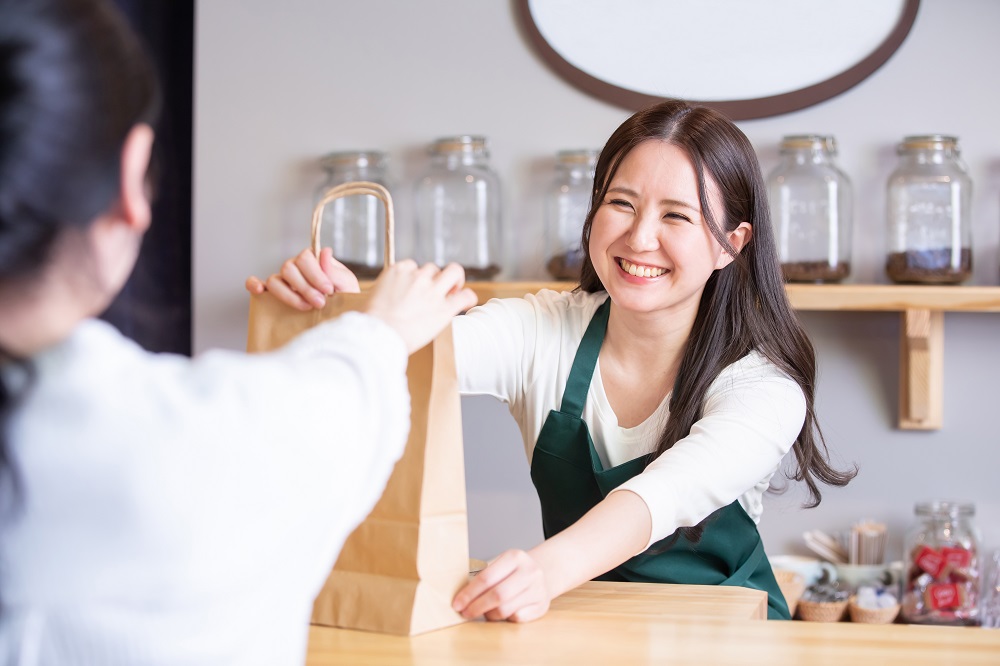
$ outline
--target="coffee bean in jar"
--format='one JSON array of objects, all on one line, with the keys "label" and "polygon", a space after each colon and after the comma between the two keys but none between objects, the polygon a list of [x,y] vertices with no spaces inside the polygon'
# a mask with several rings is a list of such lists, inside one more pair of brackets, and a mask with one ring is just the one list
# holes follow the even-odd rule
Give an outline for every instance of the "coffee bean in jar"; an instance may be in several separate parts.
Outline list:
[{"label": "coffee bean in jar", "polygon": [[813,283],[840,282],[850,274],[852,211],[852,190],[848,176],[834,163],[837,151],[834,137],[815,134],[784,136],[781,145],[782,161],[767,175],[768,197],[782,271],[786,281]]},{"label": "coffee bean in jar", "polygon": [[887,186],[888,216],[888,233],[886,273],[890,280],[898,283],[959,284],[972,275],[971,200],[972,182],[959,156],[958,141],[954,136],[936,135],[907,136],[898,147],[899,165],[889,178]]},{"label": "coffee bean in jar", "polygon": [[549,275],[558,280],[579,282],[584,255],[582,247],[582,229],[589,210],[593,193],[595,166],[599,152],[593,149],[562,150],[556,156],[556,173],[546,193],[544,250],[547,259],[546,266]]},{"label": "coffee bean in jar", "polygon": [[419,262],[430,262],[440,266],[453,262],[463,266],[468,280],[490,280],[501,271],[502,263],[500,216],[500,179],[489,163],[488,141],[484,136],[462,135],[438,139],[431,147],[429,167],[416,183],[415,194],[416,213],[415,217],[416,255]]},{"label": "coffee bean in jar", "polygon": [[[372,279],[377,277],[384,265],[384,226],[386,214],[383,203],[372,194],[335,199],[323,209],[324,232],[328,236],[322,241],[332,247],[334,257],[361,279]],[[316,194],[317,201],[331,189],[349,182],[360,181],[375,182],[388,188],[387,171],[387,153],[372,150],[332,152],[324,156],[320,163],[327,175]]]},{"label": "coffee bean in jar", "polygon": [[972,257],[971,250],[967,248],[960,249],[957,253],[950,248],[937,248],[939,249],[918,250],[890,253],[887,258],[886,271],[889,278],[896,283],[957,284],[969,279],[972,272]]},{"label": "coffee bean in jar", "polygon": [[850,275],[850,262],[840,262],[832,265],[826,261],[799,261],[797,262],[788,262],[781,265],[784,279],[789,282],[818,283],[839,282]]},{"label": "coffee bean in jar", "polygon": [[582,250],[577,249],[565,252],[551,257],[546,264],[547,272],[554,278],[558,280],[574,281],[578,282],[580,280],[584,254]]}]

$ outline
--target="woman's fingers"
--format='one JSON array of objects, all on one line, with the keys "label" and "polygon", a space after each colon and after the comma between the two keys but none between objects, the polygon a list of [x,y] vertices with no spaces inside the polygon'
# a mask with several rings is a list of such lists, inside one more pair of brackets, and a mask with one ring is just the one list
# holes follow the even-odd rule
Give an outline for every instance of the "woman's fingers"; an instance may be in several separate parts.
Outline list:
[{"label": "woman's fingers", "polygon": [[542,570],[531,556],[523,551],[514,550],[505,552],[482,571],[457,594],[453,602],[453,608],[467,618],[482,616],[489,620],[531,621],[544,614],[548,610],[549,597]]},{"label": "woman's fingers", "polygon": [[436,281],[439,287],[445,289],[445,294],[450,294],[461,290],[465,284],[465,271],[461,266],[455,263],[448,263],[440,272],[437,277]]},{"label": "woman's fingers", "polygon": [[255,276],[251,276],[246,279],[245,286],[248,292],[255,295],[258,295],[264,292],[266,288],[263,282]]},{"label": "woman's fingers", "polygon": [[448,304],[462,313],[478,304],[478,297],[472,289],[465,287],[466,279],[464,268],[455,263],[449,263],[441,272],[438,277],[439,283],[446,291]]},{"label": "woman's fingers", "polygon": [[294,258],[285,262],[282,268],[283,276],[288,266],[294,266],[297,275],[301,277],[309,287],[325,295],[333,294],[334,288],[333,281],[324,268],[322,257],[326,255],[328,265],[333,262],[330,248],[324,248],[321,252],[321,256],[317,257],[310,249],[305,249]]},{"label": "woman's fingers", "polygon": [[[332,283],[323,274],[314,255],[311,261],[301,261],[306,251],[295,259],[287,260],[282,266],[279,277],[295,292],[302,298],[316,307],[324,307],[327,293],[332,293]],[[274,281],[269,279],[268,283],[269,289]]]},{"label": "woman's fingers", "polygon": [[534,601],[534,596],[530,588],[515,598],[489,611],[484,614],[485,619],[492,621],[529,622],[543,616],[548,611],[548,604]]},{"label": "woman's fingers", "polygon": [[414,264],[414,279],[429,279],[434,294],[443,297],[446,305],[457,312],[462,312],[476,305],[478,298],[471,289],[465,289],[465,272],[463,267],[456,263],[450,263],[442,269],[433,264],[428,263],[418,267]]},{"label": "woman's fingers", "polygon": [[455,595],[452,606],[454,610],[465,615],[467,607],[483,594],[510,575],[515,569],[513,559],[509,555],[512,551],[507,551],[492,561],[481,571],[464,587]]},{"label": "woman's fingers", "polygon": [[303,311],[313,310],[317,307],[314,303],[309,302],[287,284],[281,276],[277,275],[273,275],[266,281],[266,289],[281,301],[290,306]]},{"label": "woman's fingers", "polygon": [[330,248],[324,248],[318,258],[310,249],[305,249],[295,257],[284,262],[278,274],[271,275],[265,282],[254,276],[249,277],[245,283],[246,289],[252,294],[259,294],[266,290],[273,292],[276,297],[287,304],[302,310],[306,310],[323,307],[326,301],[326,297],[336,292],[360,292],[358,279],[345,265],[334,259]]},{"label": "woman's fingers", "polygon": [[450,307],[460,312],[465,312],[478,304],[478,296],[471,288],[462,288],[459,292],[451,293],[446,297]]},{"label": "woman's fingers", "polygon": [[346,292],[355,293],[360,291],[359,283],[355,274],[342,263],[333,258],[331,248],[323,248],[321,252],[318,265],[322,273],[329,281],[334,292]]},{"label": "woman's fingers", "polygon": [[[412,259],[405,259],[389,267],[379,275],[374,292],[379,295],[369,309],[399,330],[409,346],[420,342],[429,335],[433,336],[453,315],[473,307],[477,301],[476,295],[465,286],[465,272],[460,265],[452,263],[442,269],[430,263],[419,266]],[[259,294],[266,290],[286,304],[303,311],[323,307],[328,296],[336,292],[359,292],[360,288],[357,278],[346,266],[333,257],[330,248],[324,248],[318,257],[308,248],[283,264],[279,272],[263,281],[253,275],[246,280],[246,289],[252,294]],[[403,330],[407,324],[416,324],[416,330],[411,334]]]},{"label": "woman's fingers", "polygon": [[512,622],[528,622],[533,621],[541,617],[547,613],[549,605],[546,601],[541,603],[532,603],[525,605],[507,617],[506,619]]},{"label": "woman's fingers", "polygon": [[429,263],[425,263],[417,268],[413,273],[412,278],[415,284],[426,288],[430,287],[429,294],[438,295],[438,290],[433,288],[437,282],[437,278],[440,273],[440,268],[433,264]]},{"label": "woman's fingers", "polygon": [[491,620],[504,620],[525,605],[530,597],[529,582],[526,577],[515,572],[487,590],[468,605],[463,613],[466,618],[473,618],[482,615]]}]

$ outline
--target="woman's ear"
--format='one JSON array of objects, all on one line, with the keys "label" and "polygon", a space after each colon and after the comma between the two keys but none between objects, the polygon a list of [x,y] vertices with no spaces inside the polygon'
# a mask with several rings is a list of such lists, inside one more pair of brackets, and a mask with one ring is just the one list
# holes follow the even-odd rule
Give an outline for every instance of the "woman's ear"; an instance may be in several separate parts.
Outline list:
[{"label": "woman's ear", "polygon": [[124,221],[136,231],[145,232],[149,227],[151,220],[151,207],[146,180],[154,137],[153,129],[148,124],[137,124],[129,132],[123,146],[121,158],[121,181],[120,212]]},{"label": "woman's ear", "polygon": [[[752,237],[752,226],[747,222],[741,222],[734,230],[727,232],[726,236],[729,242],[738,254]],[[715,269],[721,269],[728,265],[734,260],[733,256],[723,249],[719,256]]]}]

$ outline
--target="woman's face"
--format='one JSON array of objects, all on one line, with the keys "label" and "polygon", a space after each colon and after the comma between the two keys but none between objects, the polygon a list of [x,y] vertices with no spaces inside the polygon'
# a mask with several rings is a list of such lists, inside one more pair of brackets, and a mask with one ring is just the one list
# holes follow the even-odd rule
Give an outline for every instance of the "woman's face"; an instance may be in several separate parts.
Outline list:
[{"label": "woman's face", "polygon": [[[635,147],[622,161],[593,219],[589,245],[591,259],[598,276],[616,305],[630,311],[643,312],[697,308],[703,288],[713,272],[733,261],[713,235],[700,207],[696,174],[691,160],[683,149],[660,140],[649,140]],[[723,206],[715,182],[706,174],[708,198],[717,221],[721,217]],[[738,249],[749,235],[750,225],[742,222],[738,229],[727,235]]]}]

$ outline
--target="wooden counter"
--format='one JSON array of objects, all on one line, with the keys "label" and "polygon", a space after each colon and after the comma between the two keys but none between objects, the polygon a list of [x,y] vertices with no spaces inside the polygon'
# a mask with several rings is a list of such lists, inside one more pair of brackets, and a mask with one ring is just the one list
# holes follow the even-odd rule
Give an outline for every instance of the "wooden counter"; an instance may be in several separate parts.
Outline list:
[{"label": "wooden counter", "polygon": [[607,583],[588,583],[554,601],[547,616],[527,624],[473,622],[409,638],[311,626],[307,665],[395,666],[400,665],[538,665],[607,666],[650,664],[728,664],[861,666],[975,664],[1000,664],[1000,630],[973,628],[802,622],[754,621],[767,611],[764,594],[743,588]]}]

